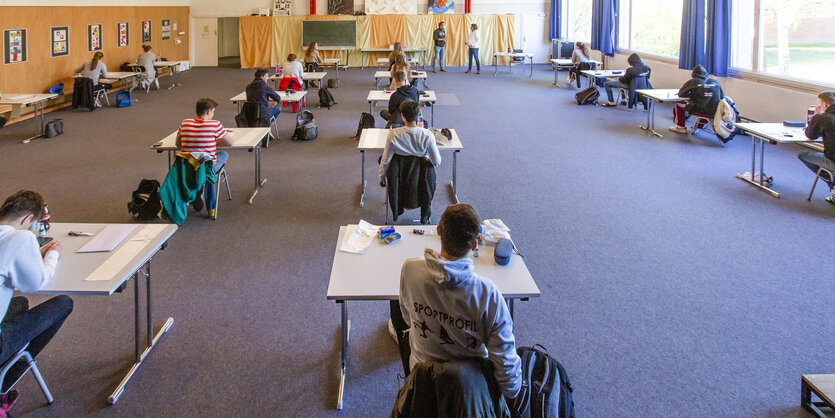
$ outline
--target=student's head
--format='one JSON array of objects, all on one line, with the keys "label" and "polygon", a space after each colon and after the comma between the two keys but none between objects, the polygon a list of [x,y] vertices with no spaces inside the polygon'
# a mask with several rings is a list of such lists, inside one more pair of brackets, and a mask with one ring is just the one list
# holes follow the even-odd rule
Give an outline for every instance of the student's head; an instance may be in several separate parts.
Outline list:
[{"label": "student's head", "polygon": [[315,42],[311,42],[308,47],[306,51],[306,55],[308,56],[318,49],[318,44]]},{"label": "student's head", "polygon": [[440,29],[444,29],[445,27],[445,21],[444,23],[443,21],[439,23],[438,28]]},{"label": "student's head", "polygon": [[588,47],[585,43],[581,42],[576,42],[575,45],[575,49],[576,49],[580,51],[588,58],[590,54],[589,55],[589,51]]},{"label": "student's head", "polygon": [[822,112],[827,110],[830,106],[835,106],[835,91],[827,91],[819,94],[818,97],[820,102],[821,110]]},{"label": "student's head", "polygon": [[401,86],[405,84],[406,82],[406,75],[405,71],[400,70],[402,71],[396,71],[392,76],[393,79],[396,85]]},{"label": "student's head", "polygon": [[473,23],[472,25],[471,23],[471,30],[477,30],[478,28],[477,24]]},{"label": "student's head", "polygon": [[691,77],[694,78],[701,79],[705,79],[709,77],[709,74],[705,67],[701,65],[696,65],[693,69],[691,73]]},{"label": "student's head", "polygon": [[400,67],[405,67],[407,65],[406,61],[405,54],[397,54],[396,56],[395,54],[394,62],[395,66]]},{"label": "student's head", "polygon": [[296,60],[296,55],[291,53],[291,54],[288,55],[287,60],[290,62],[292,62]]},{"label": "student's head", "polygon": [[91,70],[96,68],[99,62],[103,57],[103,53],[100,51],[96,51],[98,52],[95,52],[91,61]]},{"label": "student's head", "polygon": [[269,71],[265,69],[257,69],[254,74],[254,78],[257,80],[258,79],[265,79],[267,75],[268,77]]},{"label": "student's head", "polygon": [[45,212],[43,197],[37,192],[26,190],[20,190],[6,199],[0,207],[0,222],[7,224],[17,229],[29,229],[35,222],[43,217]]},{"label": "student's head", "polygon": [[417,118],[419,111],[418,102],[411,100],[406,100],[399,105],[399,110],[402,117],[406,122],[415,122]]},{"label": "student's head", "polygon": [[152,50],[151,45],[143,45],[142,47],[143,51],[147,53],[148,52]]},{"label": "student's head", "polygon": [[398,54],[402,52],[402,44],[399,42],[395,42],[393,45],[393,52],[394,54]]},{"label": "student's head", "polygon": [[197,101],[196,106],[196,116],[206,119],[211,119],[218,104],[213,100],[209,98],[202,98]]},{"label": "student's head", "polygon": [[441,240],[442,252],[451,257],[460,258],[466,256],[468,252],[472,249],[480,232],[480,221],[478,216],[474,209],[468,204],[456,204],[447,207],[442,215],[437,229]]}]

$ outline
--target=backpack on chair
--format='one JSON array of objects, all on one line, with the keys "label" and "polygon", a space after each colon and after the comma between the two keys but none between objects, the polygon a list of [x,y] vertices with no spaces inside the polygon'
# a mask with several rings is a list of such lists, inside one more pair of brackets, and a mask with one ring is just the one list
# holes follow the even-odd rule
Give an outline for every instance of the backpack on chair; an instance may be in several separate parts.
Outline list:
[{"label": "backpack on chair", "polygon": [[572,396],[573,389],[566,372],[562,365],[555,359],[548,355],[545,348],[538,344],[533,347],[518,347],[517,352],[521,360],[523,384],[518,395],[509,406],[514,417],[525,417],[538,418],[542,417],[565,418],[575,418],[575,408]]},{"label": "backpack on chair", "polygon": [[356,130],[355,138],[359,139],[363,130],[367,128],[375,128],[375,119],[372,114],[367,112],[363,112],[360,119],[357,131]]},{"label": "backpack on chair", "polygon": [[142,179],[135,191],[133,191],[131,201],[127,204],[129,213],[138,220],[149,220],[158,218],[158,215],[162,209],[162,206],[159,194],[160,183],[156,180],[152,180]]},{"label": "backpack on chair", "polygon": [[313,114],[308,110],[303,110],[297,117],[297,124],[291,139],[301,141],[308,141],[316,139],[318,136],[318,127],[316,126]]},{"label": "backpack on chair", "polygon": [[325,107],[329,109],[336,104],[333,96],[327,88],[319,86],[321,87],[318,91],[319,101],[319,107]]}]

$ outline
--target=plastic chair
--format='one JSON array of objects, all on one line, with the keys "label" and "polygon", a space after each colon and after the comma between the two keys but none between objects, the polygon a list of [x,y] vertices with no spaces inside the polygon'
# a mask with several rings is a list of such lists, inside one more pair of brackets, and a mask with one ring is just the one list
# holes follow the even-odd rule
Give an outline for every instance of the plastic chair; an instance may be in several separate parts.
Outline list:
[{"label": "plastic chair", "polygon": [[[807,199],[807,201],[811,200],[812,196],[817,184],[818,179],[822,179],[830,185],[830,190],[833,183],[835,183],[835,174],[831,170],[821,167],[820,167],[817,172],[812,188]],[[824,174],[826,177],[825,179]]]},{"label": "plastic chair", "polygon": [[21,376],[21,377],[9,386],[8,390],[1,393],[4,395],[10,391],[20,380],[27,372],[31,370],[46,399],[48,404],[52,404],[54,400],[36,365],[36,363],[31,356],[26,350],[29,344],[27,343],[20,351],[4,363],[0,369],[0,382],[3,382],[8,371],[21,359],[26,361],[28,365],[27,369]]},{"label": "plastic chair", "polygon": [[[223,165],[218,173],[218,177],[222,178],[227,190],[228,200],[232,200],[231,191],[228,182],[228,173]],[[219,205],[220,197],[219,199],[220,187],[220,182],[218,178],[214,186],[216,188],[215,193],[216,200],[215,204],[214,213],[211,219],[213,220],[217,220],[219,209]]]},{"label": "plastic chair", "polygon": [[688,129],[687,140],[690,141],[693,134],[699,129],[707,130],[711,126],[713,121],[713,117],[707,115],[695,113],[691,115],[694,118],[693,123],[690,129]]},{"label": "plastic chair", "polygon": [[99,101],[101,96],[104,96],[105,99],[109,108],[110,104],[108,95],[106,94],[110,91],[107,87],[103,87],[99,89],[94,91],[94,100],[96,104],[100,107],[100,103]]}]

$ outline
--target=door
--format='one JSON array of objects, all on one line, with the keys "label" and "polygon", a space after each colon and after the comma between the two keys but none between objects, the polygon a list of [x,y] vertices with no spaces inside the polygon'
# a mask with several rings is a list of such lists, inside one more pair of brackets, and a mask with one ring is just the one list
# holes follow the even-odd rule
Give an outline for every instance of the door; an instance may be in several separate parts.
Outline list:
[{"label": "door", "polygon": [[546,15],[543,13],[525,13],[521,15],[521,25],[516,28],[521,28],[522,48],[525,52],[533,54],[533,59],[535,63],[539,63],[548,62],[551,53],[546,24]]},{"label": "door", "polygon": [[218,64],[218,19],[213,17],[211,18],[191,18],[191,26],[193,34],[190,38],[191,42],[191,56],[193,60],[194,66],[205,66],[216,67]]}]

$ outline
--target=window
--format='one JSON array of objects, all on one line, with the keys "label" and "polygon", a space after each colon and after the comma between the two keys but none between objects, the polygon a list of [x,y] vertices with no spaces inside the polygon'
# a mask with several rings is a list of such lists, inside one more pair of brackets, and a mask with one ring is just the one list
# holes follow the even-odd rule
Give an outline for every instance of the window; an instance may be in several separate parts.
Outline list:
[{"label": "window", "polygon": [[679,55],[681,24],[683,4],[683,0],[620,0],[620,15],[619,46],[623,48],[665,56],[675,57]]},{"label": "window", "polygon": [[592,4],[592,0],[569,0],[565,6],[567,10],[564,14],[567,18],[566,29],[566,34],[569,39],[577,41],[590,42],[591,38]]}]

